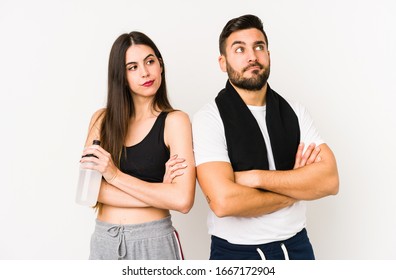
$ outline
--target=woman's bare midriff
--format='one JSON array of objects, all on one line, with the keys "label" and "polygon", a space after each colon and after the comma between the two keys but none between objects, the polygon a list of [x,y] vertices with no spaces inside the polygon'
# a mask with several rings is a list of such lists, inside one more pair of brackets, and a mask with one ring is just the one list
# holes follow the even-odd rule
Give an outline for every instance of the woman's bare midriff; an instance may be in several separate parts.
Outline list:
[{"label": "woman's bare midriff", "polygon": [[159,220],[164,218],[170,215],[169,210],[160,209],[154,208],[125,208],[115,207],[107,205],[103,205],[98,213],[97,219],[104,222],[115,224],[137,224],[149,222]]}]

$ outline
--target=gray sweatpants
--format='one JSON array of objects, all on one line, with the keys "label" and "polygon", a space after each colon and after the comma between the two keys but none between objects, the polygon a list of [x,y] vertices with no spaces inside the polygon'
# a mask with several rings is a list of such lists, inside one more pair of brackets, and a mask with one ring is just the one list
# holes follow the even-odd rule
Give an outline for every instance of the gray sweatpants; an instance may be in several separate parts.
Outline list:
[{"label": "gray sweatpants", "polygon": [[112,224],[96,220],[95,230],[91,237],[89,260],[119,260],[123,259],[136,260],[178,260],[183,259],[183,256],[178,236],[176,231],[172,225],[171,215],[161,220],[139,224],[132,224],[124,225]]}]

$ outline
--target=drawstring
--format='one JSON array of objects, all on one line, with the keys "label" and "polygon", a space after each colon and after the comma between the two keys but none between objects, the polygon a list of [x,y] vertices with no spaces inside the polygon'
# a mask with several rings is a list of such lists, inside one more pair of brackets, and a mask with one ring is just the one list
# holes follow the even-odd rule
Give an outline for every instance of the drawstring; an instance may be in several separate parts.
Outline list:
[{"label": "drawstring", "polygon": [[[281,243],[280,246],[283,252],[285,259],[285,260],[289,260],[289,256],[285,245],[283,244],[285,243]],[[263,252],[260,248],[256,248],[257,251],[261,258],[261,260],[266,260],[265,256]]]},{"label": "drawstring", "polygon": [[[119,236],[118,237],[119,244],[118,245],[118,258],[119,260],[123,259],[126,255],[126,248],[125,237],[124,232],[129,232],[126,230],[124,230],[124,226],[120,225],[116,225],[111,227],[107,230],[107,231],[110,236],[115,237]],[[123,251],[122,255],[121,252],[121,251]]]},{"label": "drawstring", "polygon": [[261,249],[260,248],[256,248],[256,249],[259,254],[261,258],[261,260],[266,260],[265,256]]},{"label": "drawstring", "polygon": [[285,260],[289,260],[289,256],[285,245],[283,244],[285,243],[281,243],[281,248],[284,254],[285,258]]}]

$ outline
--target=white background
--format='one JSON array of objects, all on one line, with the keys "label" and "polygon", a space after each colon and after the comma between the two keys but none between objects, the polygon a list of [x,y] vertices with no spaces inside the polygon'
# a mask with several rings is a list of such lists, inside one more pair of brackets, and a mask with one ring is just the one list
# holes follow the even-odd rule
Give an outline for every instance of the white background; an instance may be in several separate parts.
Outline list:
[{"label": "white background", "polygon": [[[105,105],[107,81],[107,63],[111,45],[120,34],[134,30],[142,31],[153,39],[161,51],[165,61],[170,98],[173,105],[192,116],[203,105],[213,99],[225,84],[226,76],[218,67],[218,36],[228,19],[248,13],[256,14],[262,19],[269,39],[272,67],[269,81],[272,87],[286,98],[298,100],[308,108],[323,136],[336,155],[341,181],[339,195],[308,203],[308,230],[318,259],[333,260],[374,260],[396,259],[396,198],[394,140],[396,133],[395,87],[396,41],[396,5],[392,0],[330,1],[262,1],[231,0],[215,1],[152,1],[116,0],[110,1],[0,0],[0,125],[1,129],[0,204],[0,259],[83,260],[88,258],[90,236],[93,230],[95,215],[92,209],[74,204],[78,163],[85,140],[89,120],[94,111]],[[207,206],[198,185],[194,208],[186,215],[172,213],[175,226],[180,233],[186,259],[208,259],[210,241],[206,228]]]}]

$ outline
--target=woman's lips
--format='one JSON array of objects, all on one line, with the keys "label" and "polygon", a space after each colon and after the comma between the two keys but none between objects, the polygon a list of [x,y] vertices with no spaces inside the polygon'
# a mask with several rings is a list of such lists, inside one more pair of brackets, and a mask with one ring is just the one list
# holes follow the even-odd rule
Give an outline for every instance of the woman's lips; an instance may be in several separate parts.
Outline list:
[{"label": "woman's lips", "polygon": [[144,87],[148,87],[152,85],[154,82],[153,80],[149,81],[148,81],[143,84]]}]

